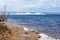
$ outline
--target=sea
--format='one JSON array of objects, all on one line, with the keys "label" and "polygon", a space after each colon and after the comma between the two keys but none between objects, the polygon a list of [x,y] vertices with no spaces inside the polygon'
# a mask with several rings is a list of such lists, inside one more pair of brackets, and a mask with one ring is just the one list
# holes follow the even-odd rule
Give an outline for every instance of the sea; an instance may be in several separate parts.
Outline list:
[{"label": "sea", "polygon": [[41,33],[44,33],[49,36],[57,39],[60,39],[60,15],[59,14],[55,15],[57,14],[49,14],[45,15],[8,15],[7,17],[7,21],[14,24],[20,25],[27,28],[31,29],[36,30]]}]

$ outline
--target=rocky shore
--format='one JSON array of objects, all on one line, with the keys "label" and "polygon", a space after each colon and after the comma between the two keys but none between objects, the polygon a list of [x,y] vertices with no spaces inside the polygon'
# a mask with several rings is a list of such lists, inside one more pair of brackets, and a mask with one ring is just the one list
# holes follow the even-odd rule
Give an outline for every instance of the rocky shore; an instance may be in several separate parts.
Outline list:
[{"label": "rocky shore", "polygon": [[38,32],[31,30],[24,30],[24,28],[23,27],[12,24],[5,22],[0,22],[0,40],[39,40],[40,37],[41,39],[41,37]]}]

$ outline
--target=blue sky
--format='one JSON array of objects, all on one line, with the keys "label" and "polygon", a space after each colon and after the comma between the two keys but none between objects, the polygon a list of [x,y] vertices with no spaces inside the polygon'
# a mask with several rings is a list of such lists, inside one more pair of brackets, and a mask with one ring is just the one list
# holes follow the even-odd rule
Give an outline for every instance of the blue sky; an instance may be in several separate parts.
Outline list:
[{"label": "blue sky", "polygon": [[12,11],[21,12],[59,12],[60,10],[60,0],[0,0],[0,10],[1,8],[3,11],[3,7],[6,2],[7,7],[7,11],[10,12],[10,11],[14,12]]}]

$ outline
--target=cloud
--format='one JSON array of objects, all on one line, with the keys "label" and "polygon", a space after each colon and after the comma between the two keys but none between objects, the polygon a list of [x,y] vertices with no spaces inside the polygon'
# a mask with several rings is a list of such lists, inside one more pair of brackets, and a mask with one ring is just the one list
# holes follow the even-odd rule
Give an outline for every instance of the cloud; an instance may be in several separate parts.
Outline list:
[{"label": "cloud", "polygon": [[[45,9],[47,9],[47,10],[51,11],[52,9],[56,9],[57,8],[58,11],[58,7],[60,8],[60,0],[56,0],[55,2],[54,0],[6,0],[6,5],[7,5],[7,11],[38,11],[38,10],[41,11],[42,10],[42,11],[44,10],[46,11]],[[2,8],[2,5],[4,5],[4,0],[0,0],[0,5],[1,5],[1,7],[0,8]],[[55,10],[53,10],[54,12]],[[43,8],[41,9],[41,8]],[[43,10],[42,9],[43,9]]]},{"label": "cloud", "polygon": [[4,0],[0,0],[0,6],[3,6],[4,4]]},{"label": "cloud", "polygon": [[28,1],[25,1],[21,6],[24,8],[38,8],[41,7],[39,8],[44,7],[49,7],[47,8],[52,7],[58,6],[56,5],[58,4],[54,2],[56,1],[50,0],[37,0],[33,1],[30,1],[28,4]]},{"label": "cloud", "polygon": [[26,4],[22,5],[23,8],[27,8],[34,7],[36,5],[30,4]]}]

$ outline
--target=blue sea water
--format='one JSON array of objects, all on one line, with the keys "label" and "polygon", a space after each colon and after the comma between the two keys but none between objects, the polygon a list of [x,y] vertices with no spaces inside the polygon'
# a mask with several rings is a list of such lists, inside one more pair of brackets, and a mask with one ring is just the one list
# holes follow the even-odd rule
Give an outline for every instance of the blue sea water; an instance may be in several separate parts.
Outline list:
[{"label": "blue sea water", "polygon": [[[21,25],[28,28],[27,28],[34,29],[34,30],[39,30],[41,32],[40,30],[43,30],[44,33],[55,38],[60,38],[60,15],[10,15],[8,16],[8,22],[16,24]],[[54,34],[54,33],[56,33]],[[57,34],[55,35],[55,34]]]},{"label": "blue sea water", "polygon": [[57,29],[55,30],[60,29],[60,15],[11,15],[9,16],[8,17],[8,21],[13,23],[17,23],[17,24],[25,26],[29,28],[42,30],[51,29]]}]

